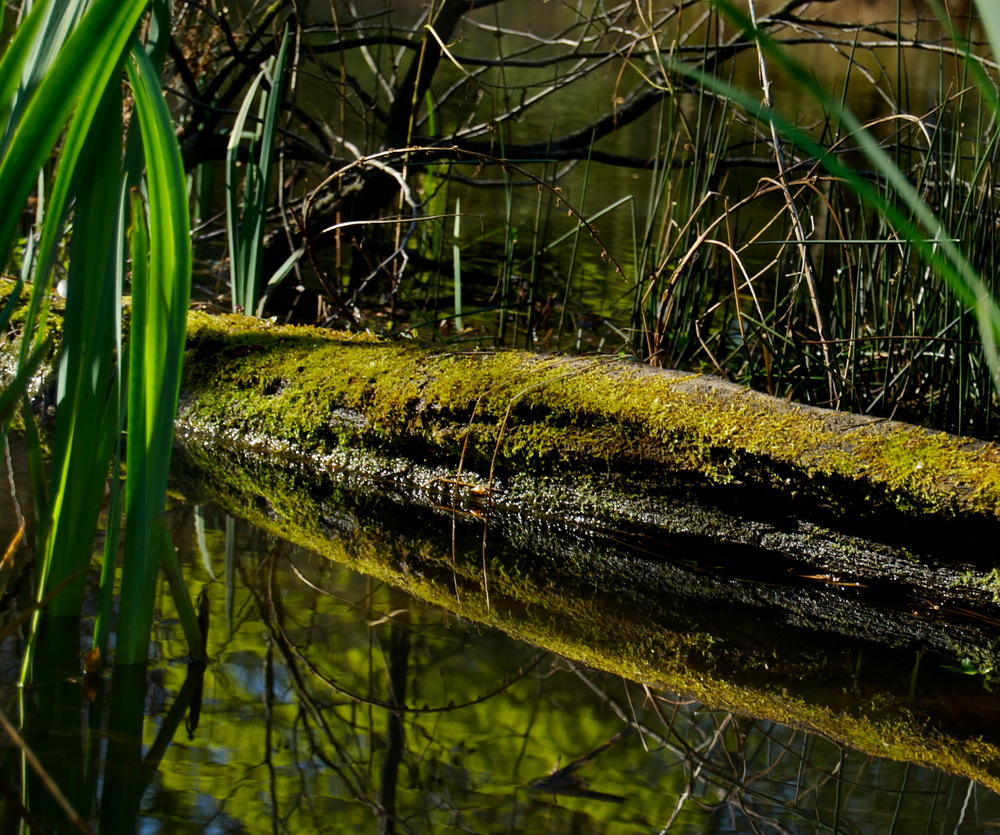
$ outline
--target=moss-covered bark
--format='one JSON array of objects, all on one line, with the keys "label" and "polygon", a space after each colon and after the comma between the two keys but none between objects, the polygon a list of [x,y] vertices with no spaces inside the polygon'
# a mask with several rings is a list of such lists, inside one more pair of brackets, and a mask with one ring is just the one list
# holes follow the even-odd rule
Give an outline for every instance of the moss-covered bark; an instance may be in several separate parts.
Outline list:
[{"label": "moss-covered bark", "polygon": [[897,423],[806,407],[751,392],[720,379],[658,370],[616,359],[544,356],[514,351],[464,351],[305,328],[278,327],[238,316],[191,315],[180,420],[187,426],[309,454],[350,446],[411,457],[482,476],[553,472],[657,480],[679,472],[708,483],[760,485],[844,512],[864,515],[889,509],[909,514],[996,520],[1000,511],[1000,451],[994,446]]},{"label": "moss-covered bark", "polygon": [[[995,446],[902,424],[802,406],[747,390],[717,378],[654,369],[614,358],[546,356],[523,352],[458,350],[301,327],[279,327],[252,318],[194,312],[190,318],[181,415],[182,427],[307,454],[356,447],[435,462],[454,471],[491,478],[523,472],[571,474],[654,483],[677,473],[706,483],[761,485],[840,513],[861,516],[890,509],[908,515],[994,520],[1000,516],[1000,450]],[[10,374],[11,339],[0,353],[0,374]],[[60,307],[54,303],[51,328],[58,336]],[[5,301],[13,282],[0,280],[0,302]]]}]

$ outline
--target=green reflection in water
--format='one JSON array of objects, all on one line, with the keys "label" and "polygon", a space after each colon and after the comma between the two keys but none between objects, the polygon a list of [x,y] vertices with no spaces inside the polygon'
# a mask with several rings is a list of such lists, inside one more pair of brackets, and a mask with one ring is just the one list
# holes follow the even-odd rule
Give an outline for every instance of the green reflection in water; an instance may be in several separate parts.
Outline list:
[{"label": "green reflection in water", "polygon": [[[236,557],[233,630],[222,615],[223,588],[189,546],[189,577],[210,589],[214,610],[200,726],[190,740],[177,735],[143,803],[143,818],[171,832],[366,831],[572,832],[745,831],[907,831],[918,824],[948,827],[1000,817],[996,796],[966,779],[855,753],[803,731],[704,707],[570,662],[416,601],[401,592],[241,524],[235,525]],[[147,745],[186,672],[175,660],[185,647],[163,594],[153,719],[146,727]],[[205,526],[212,571],[221,578],[227,522],[220,512],[208,512]],[[575,772],[583,782],[553,776],[632,726],[638,730],[595,754]],[[191,509],[174,512],[173,528],[194,540]]]},{"label": "green reflection in water", "polygon": [[[717,832],[966,831],[1000,819],[997,796],[966,777],[875,757],[775,722],[715,709],[581,665],[410,597],[397,589],[215,510],[178,506],[168,518],[194,594],[207,593],[212,619],[201,703],[183,715],[198,686],[183,657],[187,649],[166,588],[160,590],[154,658],[147,677],[113,682],[131,695],[132,711],[107,717],[101,704],[111,679],[85,682],[70,669],[27,697],[41,705],[59,702],[67,719],[61,747],[44,758],[85,816],[104,832],[368,832]],[[481,538],[481,520],[413,512],[386,499],[366,501],[354,492],[296,490],[298,505],[260,500],[268,475],[261,469],[255,475],[261,520],[307,515],[308,528],[322,527],[344,557],[372,563],[377,557],[430,586],[432,566],[458,565],[446,545],[474,551]],[[756,608],[713,597],[708,590],[732,581],[700,571],[695,573],[706,596],[685,609],[682,596],[669,598],[691,630],[720,636],[741,616],[746,643],[761,648],[775,630],[786,634],[789,669],[802,658],[829,656],[798,674],[812,692],[842,687],[836,672],[838,639],[771,627],[783,621],[777,599]],[[991,727],[995,699],[970,677],[942,673],[926,655],[920,683],[943,678],[949,684],[935,714],[943,724],[951,692],[957,725]],[[522,519],[521,570],[533,565],[573,593],[551,600],[585,605],[585,592],[568,573],[558,579],[539,532]],[[880,657],[873,642],[858,659],[858,686],[879,693],[869,667],[906,671],[905,690],[914,655],[908,647]],[[501,623],[517,624],[516,600],[503,597],[503,578],[496,574],[492,601]],[[19,638],[13,632],[2,646],[10,694],[18,665]],[[16,791],[19,752],[7,746],[0,779]],[[10,798],[0,807],[0,831],[15,831],[20,819]],[[451,580],[461,602],[473,602],[466,573]],[[715,674],[740,675],[719,666],[737,659],[718,650]],[[143,723],[141,747],[123,731]],[[571,616],[557,607],[548,610],[553,623]],[[20,594],[14,581],[7,589],[9,604]],[[644,601],[669,590],[647,588]],[[51,807],[44,795],[34,808]]]}]

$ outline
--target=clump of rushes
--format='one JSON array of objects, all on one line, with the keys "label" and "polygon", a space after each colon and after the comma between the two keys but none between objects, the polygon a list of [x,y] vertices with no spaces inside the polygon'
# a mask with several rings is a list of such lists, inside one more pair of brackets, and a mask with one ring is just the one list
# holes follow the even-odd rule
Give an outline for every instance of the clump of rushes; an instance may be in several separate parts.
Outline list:
[{"label": "clump of rushes", "polygon": [[[230,281],[233,311],[261,316],[264,303],[272,290],[292,269],[303,251],[297,249],[269,279],[266,287],[262,287],[263,273],[263,243],[270,201],[270,185],[277,127],[290,39],[287,27],[278,54],[267,62],[250,87],[236,118],[227,148],[226,171],[227,224],[230,252]],[[254,99],[258,99],[257,116],[248,128],[247,124]],[[239,156],[245,139],[247,160],[242,164]],[[242,189],[238,173],[243,170]]]},{"label": "clump of rushes", "polygon": [[[78,622],[103,499],[110,476],[112,510],[124,507],[124,559],[116,572],[118,518],[112,513],[102,578],[104,609],[98,616],[98,635],[106,636],[112,586],[120,572],[121,596],[115,660],[120,666],[146,663],[159,562],[177,563],[162,517],[182,357],[191,268],[188,210],[179,150],[160,87],[158,68],[169,31],[170,3],[154,2],[148,44],[139,43],[134,34],[148,6],[144,0],[98,0],[90,3],[38,3],[26,12],[0,62],[0,111],[5,121],[0,159],[0,187],[8,198],[0,209],[0,252],[8,259],[32,191],[48,196],[33,202],[36,209],[17,295],[28,294],[18,373],[3,395],[7,431],[12,404],[23,397],[27,379],[46,345],[54,261],[65,239],[69,237],[63,328],[57,365],[57,421],[48,471],[42,464],[40,441],[30,406],[24,399],[36,505],[39,611],[51,622]],[[126,345],[122,332],[122,297],[131,263],[132,331]],[[38,644],[41,630],[37,615],[23,674],[30,680],[36,655],[50,657]],[[131,91],[131,129],[126,143],[120,73],[127,70]],[[117,471],[123,426],[128,436],[128,467],[122,504]],[[180,609],[190,611],[189,636],[198,634],[189,599],[179,592]]]},{"label": "clump of rushes", "polygon": [[[820,38],[845,61],[843,89],[831,93],[782,37],[803,35],[805,23],[792,14],[780,19],[757,17],[755,6],[715,0],[713,25],[703,27],[706,54],[744,43],[753,46],[761,87],[754,91],[668,50],[660,53],[665,72],[692,85],[698,108],[695,118],[672,104],[664,104],[663,176],[654,177],[646,225],[636,231],[636,273],[645,279],[635,297],[633,324],[645,355],[663,366],[706,368],[775,394],[819,404],[930,423],[953,431],[989,437],[995,435],[1000,381],[1000,314],[996,302],[996,172],[1000,159],[996,83],[943,7],[931,0],[954,46],[937,53],[940,99],[924,115],[907,115],[898,92],[869,75],[875,94],[892,104],[896,114],[863,122],[846,105],[849,83],[864,74],[863,39],[848,47]],[[742,139],[754,144],[761,179],[746,194],[722,188],[719,164]],[[996,55],[1000,11],[988,3],[976,3]],[[669,171],[669,160],[682,157],[677,143],[699,150],[680,171]],[[804,127],[791,110],[824,114],[824,120]],[[902,33],[894,48],[898,66],[910,47]]]},{"label": "clump of rushes", "polygon": [[[43,2],[23,5],[22,17],[0,60],[0,189],[6,197],[0,209],[0,255],[9,263],[26,216],[31,228],[21,247],[20,282],[2,317],[6,326],[17,303],[26,301],[18,369],[0,398],[6,434],[19,402],[27,428],[37,522],[37,598],[39,602],[23,672],[26,683],[66,666],[79,672],[79,621],[105,493],[110,483],[110,510],[94,650],[88,656],[91,671],[105,658],[113,587],[120,582],[115,668],[141,668],[146,663],[159,565],[166,567],[194,657],[203,651],[197,621],[182,582],[163,514],[190,290],[191,250],[185,180],[173,124],[161,92],[160,75],[170,30],[171,3],[161,0],[152,3],[145,44],[135,36],[147,11],[147,0]],[[68,251],[56,394],[57,419],[49,465],[44,467],[40,437],[25,393],[28,380],[47,350],[54,263]],[[42,759],[47,733],[63,713],[79,729],[79,696],[60,708],[44,688],[21,701],[26,736]],[[30,807],[44,817],[52,780],[25,778]],[[127,285],[131,292],[131,331],[122,332],[122,298]],[[124,428],[128,441],[128,466],[123,490],[118,479]],[[124,510],[124,556],[118,565],[119,511]],[[85,794],[61,799],[80,811]],[[122,100],[122,70],[129,80],[129,101]],[[69,776],[65,785],[80,785]]]}]

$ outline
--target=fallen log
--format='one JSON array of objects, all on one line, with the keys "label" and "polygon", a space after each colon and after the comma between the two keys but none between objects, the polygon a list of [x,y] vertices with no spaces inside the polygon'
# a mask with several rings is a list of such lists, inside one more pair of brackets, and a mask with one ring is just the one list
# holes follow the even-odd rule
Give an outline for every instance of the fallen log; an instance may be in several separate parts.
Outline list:
[{"label": "fallen log", "polygon": [[[992,633],[972,634],[978,621],[992,623],[995,575],[965,572],[976,553],[971,530],[983,533],[980,557],[992,565],[998,524],[998,447],[897,423],[810,408],[754,393],[715,378],[652,369],[615,358],[546,356],[513,351],[470,351],[305,328],[283,327],[244,317],[191,313],[177,437],[192,449],[229,447],[314,468],[369,468],[371,479],[423,494],[420,501],[464,518],[503,514],[517,547],[507,560],[491,560],[472,550],[426,558],[419,542],[397,554],[363,536],[366,523],[321,494],[315,501],[300,489],[280,490],[290,470],[241,469],[224,455],[219,465],[197,464],[213,498],[274,531],[474,619],[635,680],[662,684],[707,703],[807,727],[865,750],[936,765],[1000,787],[995,764],[1000,741],[955,723],[922,736],[921,725],[953,682],[940,666],[968,657],[993,670]],[[923,682],[932,696],[914,705],[911,695],[880,683],[881,665],[871,665],[873,698],[851,700],[848,680],[831,687],[822,653],[809,650],[811,630],[821,625],[844,637],[845,670],[851,641],[863,640],[881,660],[881,647],[911,642],[934,657]],[[779,572],[796,580],[788,593],[764,576],[760,587],[774,590],[756,620],[774,619],[774,635],[795,632],[804,648],[773,687],[766,683],[782,645],[740,647],[742,632],[724,614],[753,605],[762,592],[731,580],[773,566],[781,553],[789,559]],[[930,524],[963,535],[943,541],[966,565],[936,564],[935,555],[796,523],[788,505],[817,509],[840,522],[857,517],[921,533]],[[651,529],[704,532],[713,524],[707,567],[726,560],[732,576],[715,580],[681,538],[661,547],[647,538]],[[670,508],[688,514],[678,521],[648,497],[668,495],[677,486],[723,498],[693,511],[681,500]],[[882,588],[859,581],[886,576],[903,588],[907,608],[897,618],[878,605]],[[632,563],[602,544],[627,538],[613,524],[627,515],[633,523],[626,532]],[[719,614],[708,626],[693,628],[688,613],[706,609]],[[524,526],[516,515],[530,503],[533,522]],[[615,597],[615,606],[597,606],[598,591]],[[967,606],[977,602],[990,617],[974,618]],[[543,516],[556,508],[562,518],[550,527]],[[772,521],[748,504],[757,496]],[[809,680],[802,665],[811,663],[821,675]],[[969,704],[982,696],[965,681]],[[783,527],[772,522],[777,515],[793,520]]]},{"label": "fallen log", "polygon": [[554,356],[515,351],[466,350],[300,327],[279,326],[238,316],[192,313],[179,418],[181,427],[270,449],[322,455],[339,448],[356,448],[439,465],[472,488],[487,492],[520,475],[573,477],[598,483],[636,486],[680,477],[691,483],[765,489],[843,517],[871,518],[888,512],[908,518],[996,522],[1000,513],[1000,449],[994,445],[890,421],[804,406],[748,390],[718,378],[656,369],[616,358]]}]

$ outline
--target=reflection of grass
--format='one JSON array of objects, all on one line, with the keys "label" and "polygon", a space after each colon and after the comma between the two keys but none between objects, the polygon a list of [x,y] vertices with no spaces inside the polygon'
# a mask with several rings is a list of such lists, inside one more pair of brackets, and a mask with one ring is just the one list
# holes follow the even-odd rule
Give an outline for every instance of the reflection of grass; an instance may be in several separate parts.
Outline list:
[{"label": "reflection of grass", "polygon": [[979,677],[985,690],[992,693],[994,689],[992,685],[993,677],[993,668],[992,663],[987,662],[975,661],[971,658],[967,656],[960,658],[958,666],[942,665],[942,669],[960,674]]}]

